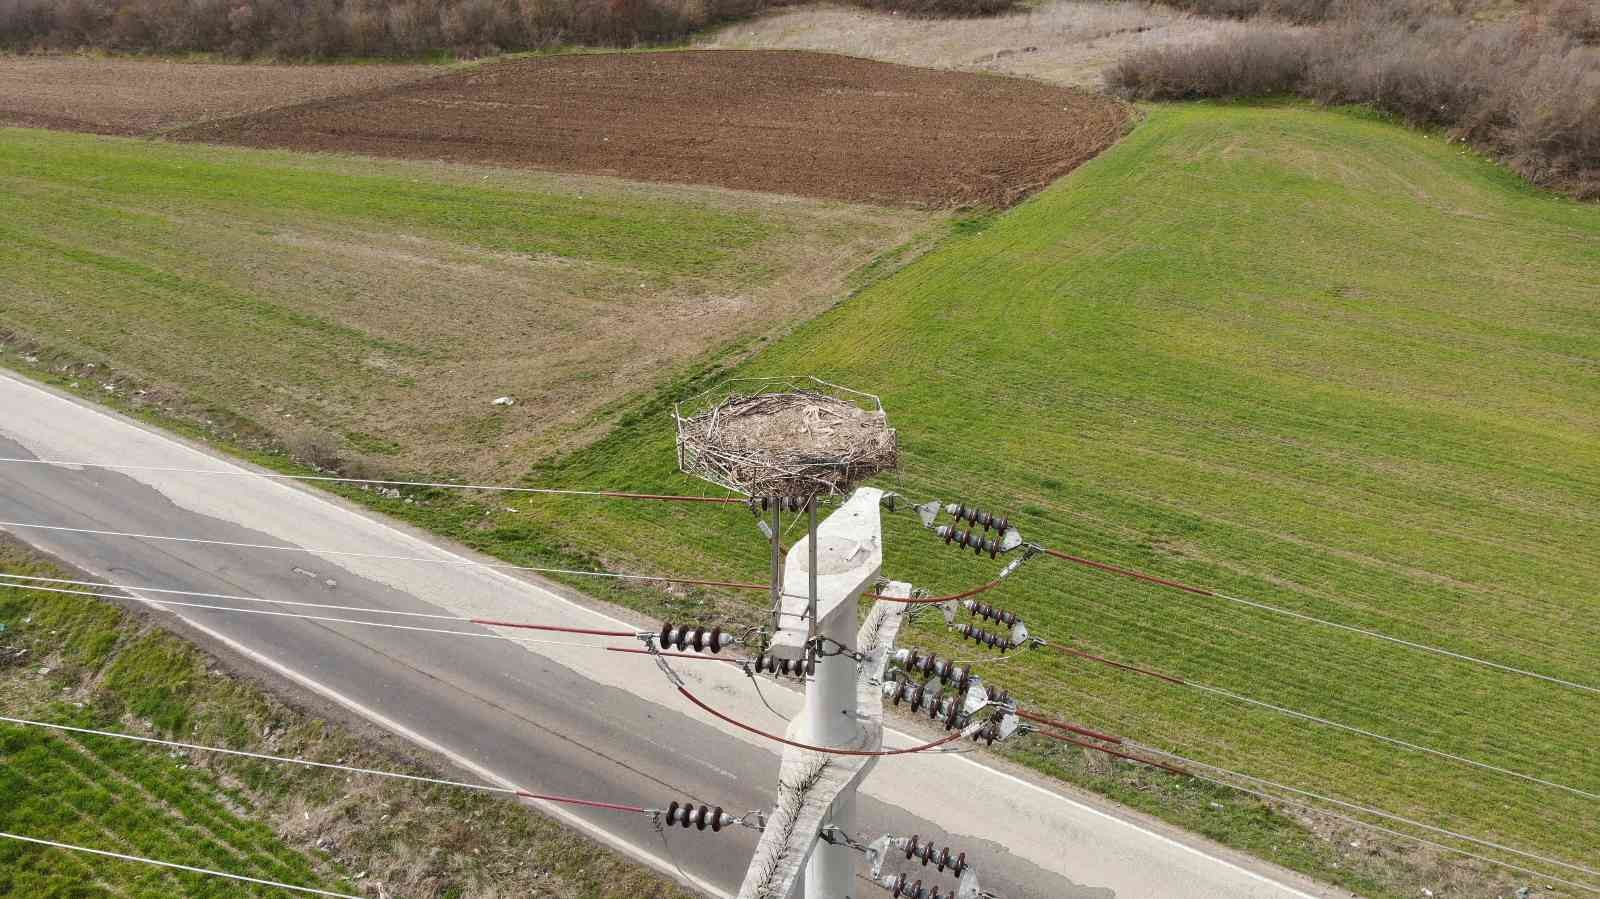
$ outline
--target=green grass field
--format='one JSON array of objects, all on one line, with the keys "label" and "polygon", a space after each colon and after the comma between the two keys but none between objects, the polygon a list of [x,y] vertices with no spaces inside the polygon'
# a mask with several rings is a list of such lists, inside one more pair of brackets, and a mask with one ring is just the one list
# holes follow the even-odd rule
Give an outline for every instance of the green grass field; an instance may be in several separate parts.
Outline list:
[{"label": "green grass field", "polygon": [[[1455,145],[1362,116],[1300,107],[1160,107],[1122,144],[1027,204],[979,225],[761,354],[738,375],[810,373],[882,394],[905,450],[904,472],[886,487],[1008,511],[1035,541],[1589,684],[1600,676],[1600,209],[1543,195]],[[1024,614],[1036,633],[1272,702],[1592,791],[1600,791],[1600,698],[1229,604],[1148,587],[1040,559],[991,599]],[[1197,692],[1037,652],[986,672],[1028,701],[1172,751],[1594,867],[1600,864],[1600,803],[1568,793],[1406,751]],[[561,528],[580,549],[628,547],[640,563],[761,578],[763,555],[748,516],[613,505],[585,511],[580,532],[555,513],[520,529]],[[684,488],[674,469],[670,425],[658,404],[542,478],[551,483]],[[886,573],[941,592],[985,581],[998,566],[947,550],[903,517],[889,528]],[[924,625],[907,640],[966,658],[983,655]]]}]

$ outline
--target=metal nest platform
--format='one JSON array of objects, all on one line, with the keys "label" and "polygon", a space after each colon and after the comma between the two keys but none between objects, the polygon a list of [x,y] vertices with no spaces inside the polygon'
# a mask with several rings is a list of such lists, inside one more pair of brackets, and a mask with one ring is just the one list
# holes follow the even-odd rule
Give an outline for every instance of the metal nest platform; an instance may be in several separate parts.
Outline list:
[{"label": "metal nest platform", "polygon": [[734,379],[675,407],[680,468],[685,472],[747,496],[807,498],[847,493],[858,482],[899,465],[897,438],[878,397],[812,378]]}]

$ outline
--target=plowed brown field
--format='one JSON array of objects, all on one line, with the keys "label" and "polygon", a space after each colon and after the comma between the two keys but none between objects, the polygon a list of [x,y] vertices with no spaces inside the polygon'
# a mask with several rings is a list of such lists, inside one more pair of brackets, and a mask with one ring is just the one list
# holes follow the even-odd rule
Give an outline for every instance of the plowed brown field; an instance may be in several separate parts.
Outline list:
[{"label": "plowed brown field", "polygon": [[839,56],[790,51],[696,51],[556,56],[492,64],[458,73],[199,125],[173,133],[181,139],[255,146],[533,167],[860,201],[935,206],[1008,206],[1097,154],[1122,134],[1127,108],[1102,96],[1019,79],[911,68]]}]

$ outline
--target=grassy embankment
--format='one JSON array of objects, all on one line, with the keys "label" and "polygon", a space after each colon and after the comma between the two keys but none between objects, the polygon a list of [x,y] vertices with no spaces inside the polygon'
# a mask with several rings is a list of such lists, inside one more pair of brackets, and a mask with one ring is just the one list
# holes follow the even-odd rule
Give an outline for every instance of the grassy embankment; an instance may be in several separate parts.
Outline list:
[{"label": "grassy embankment", "polygon": [[[973,501],[1013,512],[1029,537],[1329,617],[1591,683],[1600,664],[1594,604],[1600,457],[1594,396],[1600,384],[1600,211],[1545,195],[1457,147],[1360,116],[1289,108],[1159,107],[1122,145],[1031,201],[997,218],[966,223],[943,246],[770,348],[739,374],[810,371],[881,392],[903,436],[907,493]],[[1037,561],[994,599],[1024,614],[1038,633],[1296,708],[1595,791],[1600,772],[1589,746],[1596,698],[1209,600],[1159,591]],[[1594,866],[1599,819],[1592,801],[1039,652],[987,672],[1028,701],[1175,751]],[[367,496],[367,501],[515,561],[598,561],[761,577],[761,553],[747,514],[586,505],[523,501],[480,506],[427,496],[417,507]],[[1359,832],[1330,841],[1236,797],[1159,777],[1091,769],[1074,754],[1023,742],[1015,756],[1267,857],[1377,896],[1416,895],[1418,886],[1491,894],[1512,881],[1450,873]],[[612,435],[539,474],[546,483],[678,488],[663,401],[635,404]],[[902,518],[889,526],[889,573],[937,589],[975,584],[994,567],[941,549]],[[703,598],[641,591],[608,595],[659,613],[704,612]],[[972,658],[934,628],[920,627],[910,641]],[[109,341],[90,350],[119,367],[139,360]],[[28,335],[51,343],[68,337],[61,322],[43,321]],[[716,377],[715,365],[661,394],[678,396]]]},{"label": "grassy embankment", "polygon": [[[544,818],[491,795],[157,747],[0,723],[0,831],[359,895],[439,896],[684,897],[662,880]],[[4,715],[408,773],[431,773],[413,760],[273,700],[184,641],[102,601],[0,587],[0,708]],[[132,897],[281,896],[280,890],[0,840],[0,895],[38,897],[99,895]],[[62,572],[12,541],[0,539],[0,569],[59,577]]]}]

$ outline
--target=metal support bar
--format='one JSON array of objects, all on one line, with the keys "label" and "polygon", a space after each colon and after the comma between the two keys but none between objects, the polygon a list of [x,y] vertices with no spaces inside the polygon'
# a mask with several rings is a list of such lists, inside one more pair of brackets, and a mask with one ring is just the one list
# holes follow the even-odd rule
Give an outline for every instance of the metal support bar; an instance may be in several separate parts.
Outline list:
[{"label": "metal support bar", "polygon": [[771,572],[769,580],[772,599],[771,611],[774,618],[772,625],[775,631],[780,623],[775,619],[782,609],[783,575],[783,559],[781,535],[781,503],[773,501],[771,511],[770,533],[771,555]]},{"label": "metal support bar", "polygon": [[821,631],[817,618],[819,597],[818,586],[818,524],[816,499],[812,498],[807,505],[809,519],[808,530],[808,548],[809,554],[808,577],[809,599],[807,617],[812,626],[811,635],[815,638]]}]

